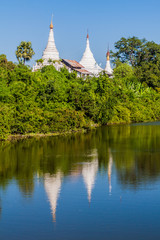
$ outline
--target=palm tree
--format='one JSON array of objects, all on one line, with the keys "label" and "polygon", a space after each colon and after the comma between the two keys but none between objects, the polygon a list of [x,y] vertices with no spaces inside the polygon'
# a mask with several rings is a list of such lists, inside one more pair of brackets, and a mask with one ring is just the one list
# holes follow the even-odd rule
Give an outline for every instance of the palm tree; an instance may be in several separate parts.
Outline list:
[{"label": "palm tree", "polygon": [[22,41],[18,47],[17,46],[16,56],[19,62],[19,63],[23,63],[25,66],[25,62],[30,60],[35,53],[32,48],[32,46],[31,42],[28,42]]}]

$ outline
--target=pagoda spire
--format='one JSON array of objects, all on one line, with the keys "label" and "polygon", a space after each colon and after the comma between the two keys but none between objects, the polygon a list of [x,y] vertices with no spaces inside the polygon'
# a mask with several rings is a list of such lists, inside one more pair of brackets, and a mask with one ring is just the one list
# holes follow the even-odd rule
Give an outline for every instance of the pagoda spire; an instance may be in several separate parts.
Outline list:
[{"label": "pagoda spire", "polygon": [[89,33],[87,28],[87,39],[89,39]]},{"label": "pagoda spire", "polygon": [[[44,63],[48,63],[48,60],[57,60],[61,59],[59,57],[59,53],[56,47],[54,38],[53,23],[52,18],[51,20],[50,29],[48,41],[46,48],[43,53],[42,59],[44,60]],[[52,17],[53,19],[53,16]]]},{"label": "pagoda spire", "polygon": [[87,34],[86,47],[85,51],[80,62],[81,65],[85,67],[85,69],[92,73],[96,75],[96,74],[100,74],[98,73],[102,71],[102,70],[98,65],[96,62],[96,61],[90,48],[89,36],[88,31],[87,29]]},{"label": "pagoda spire", "polygon": [[53,29],[53,13],[52,15],[50,27],[50,29]]},{"label": "pagoda spire", "polygon": [[106,55],[107,59],[107,61],[110,61],[110,55],[109,44],[108,46],[108,50]]},{"label": "pagoda spire", "polygon": [[106,64],[105,71],[107,74],[112,75],[113,73],[113,71],[110,64],[110,54],[109,47],[108,45],[108,50],[106,56]]}]

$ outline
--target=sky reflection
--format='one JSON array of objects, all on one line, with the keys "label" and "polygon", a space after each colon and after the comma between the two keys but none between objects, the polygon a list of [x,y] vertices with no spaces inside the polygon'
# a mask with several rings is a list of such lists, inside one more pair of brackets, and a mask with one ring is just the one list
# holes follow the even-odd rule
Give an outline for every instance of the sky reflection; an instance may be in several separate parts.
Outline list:
[{"label": "sky reflection", "polygon": [[0,152],[0,234],[3,240],[8,239],[54,239],[75,239],[106,239],[106,235],[111,239],[156,239],[160,234],[159,226],[160,214],[160,125],[156,124],[134,125],[103,127],[89,133],[57,138],[49,138],[37,140],[32,139],[2,146]]}]

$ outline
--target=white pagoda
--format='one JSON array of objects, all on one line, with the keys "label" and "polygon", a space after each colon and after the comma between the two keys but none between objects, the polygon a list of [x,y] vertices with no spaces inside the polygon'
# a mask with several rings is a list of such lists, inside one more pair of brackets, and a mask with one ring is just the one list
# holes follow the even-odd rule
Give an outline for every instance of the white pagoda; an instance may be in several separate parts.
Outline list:
[{"label": "white pagoda", "polygon": [[89,34],[87,34],[86,48],[82,58],[80,62],[81,65],[84,66],[85,69],[90,72],[94,75],[99,75],[100,72],[104,70],[97,64],[92,52],[91,52],[89,40]]},{"label": "white pagoda", "polygon": [[33,71],[35,71],[42,68],[44,66],[50,65],[54,65],[55,69],[59,71],[63,66],[63,64],[58,60],[60,60],[59,53],[56,47],[54,37],[53,25],[52,20],[51,20],[49,36],[47,45],[44,51],[43,52],[42,58],[43,62],[37,62],[35,66],[33,66]]},{"label": "white pagoda", "polygon": [[114,75],[113,74],[113,69],[111,68],[110,59],[110,55],[109,48],[106,55],[106,63],[105,72],[110,76]]},{"label": "white pagoda", "polygon": [[54,37],[53,24],[51,19],[50,29],[48,41],[47,45],[43,53],[42,59],[44,60],[44,65],[46,62],[47,64],[49,60],[55,61],[56,59],[57,61],[60,60],[59,55],[59,53],[56,47]]},{"label": "white pagoda", "polygon": [[50,204],[53,217],[53,222],[56,222],[56,211],[58,198],[60,193],[61,189],[63,174],[61,172],[57,172],[56,174],[51,176],[50,174],[45,174],[44,179],[44,184],[45,188]]}]

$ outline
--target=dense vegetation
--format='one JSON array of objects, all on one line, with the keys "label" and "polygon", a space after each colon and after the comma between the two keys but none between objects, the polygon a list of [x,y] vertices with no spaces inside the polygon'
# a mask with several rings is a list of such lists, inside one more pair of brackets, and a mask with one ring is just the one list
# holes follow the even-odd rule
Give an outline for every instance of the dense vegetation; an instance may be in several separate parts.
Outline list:
[{"label": "dense vegetation", "polygon": [[[95,124],[102,124],[123,123],[149,121],[160,119],[160,96],[159,92],[160,82],[160,46],[154,43],[145,42],[134,38],[135,41],[141,41],[138,43],[144,45],[144,48],[139,49],[136,45],[130,43],[130,39],[125,39],[126,46],[123,48],[124,43],[116,43],[115,46],[119,51],[114,54],[116,65],[114,72],[114,78],[109,78],[104,72],[98,77],[89,78],[85,80],[81,78],[77,78],[75,73],[70,73],[64,68],[58,73],[53,66],[48,66],[39,71],[33,73],[29,66],[24,66],[21,62],[18,66],[7,60],[5,55],[0,55],[0,139],[4,139],[13,134],[46,133],[60,132],[80,129],[85,128],[89,128]],[[131,48],[138,49],[141,53],[141,57],[136,57],[140,54]],[[133,51],[132,56],[127,54]],[[129,50],[125,49],[129,46]],[[144,53],[146,50],[146,56]]]},{"label": "dense vegetation", "polygon": [[126,63],[130,65],[134,71],[134,74],[138,80],[142,83],[146,84],[151,87],[156,88],[160,88],[160,45],[153,42],[148,41],[145,39],[141,40],[135,37],[132,37],[132,38],[125,39],[127,38],[122,38],[117,42],[115,44],[115,48],[117,51],[116,53],[112,53],[112,57],[113,57],[116,64],[121,63]]}]

